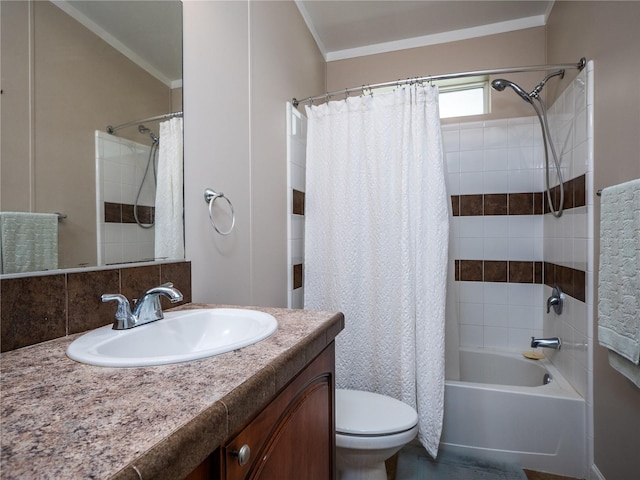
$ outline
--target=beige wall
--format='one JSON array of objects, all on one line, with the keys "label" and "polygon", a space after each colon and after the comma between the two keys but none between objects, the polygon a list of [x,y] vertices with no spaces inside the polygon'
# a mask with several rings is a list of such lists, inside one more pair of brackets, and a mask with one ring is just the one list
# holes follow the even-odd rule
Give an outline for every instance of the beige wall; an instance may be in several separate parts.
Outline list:
[{"label": "beige wall", "polygon": [[[301,97],[324,90],[325,64],[294,3],[290,2],[209,2],[185,1],[183,6],[184,20],[185,109],[188,113],[185,119],[185,213],[187,258],[192,259],[193,301],[222,302],[234,304],[286,306],[287,267],[286,208],[286,131],[285,103],[294,96]],[[226,238],[216,234],[209,223],[206,203],[202,196],[206,186],[223,192],[233,201],[237,220],[234,232]],[[222,222],[224,212],[218,212]]]},{"label": "beige wall", "polygon": [[[95,164],[94,130],[168,112],[171,107],[171,93],[168,87],[151,76],[49,2],[3,2],[2,6],[2,137],[2,209],[6,211],[63,212],[69,217],[59,224],[59,264],[63,268],[96,263]],[[32,54],[33,76],[31,93],[27,73],[29,50]],[[29,46],[28,26],[32,21],[33,43]],[[28,105],[32,106],[33,116],[30,121],[27,116]],[[131,132],[122,132],[123,136],[137,134],[133,128]],[[14,51],[13,55],[4,56],[8,48]],[[34,14],[30,19],[28,11],[30,5]],[[18,37],[6,37],[13,32]]]},{"label": "beige wall", "polygon": [[[421,76],[492,69],[499,68],[545,64],[545,29],[541,27],[533,28],[461,41],[331,62],[327,63],[327,90],[334,91],[356,86]],[[529,116],[534,112],[526,102],[513,102],[513,92],[491,93],[491,114],[465,118],[469,121],[484,119]],[[527,91],[531,90],[543,77],[538,73],[508,74],[507,78],[519,84]]]},{"label": "beige wall", "polygon": [[[582,55],[594,62],[594,187],[599,189],[640,177],[640,54],[640,31],[637,26],[640,15],[640,2],[574,2],[555,2],[547,27],[548,61],[553,62]],[[640,430],[640,391],[608,365],[606,349],[596,344],[594,348],[594,363],[593,367],[595,464],[606,479],[611,480],[637,478],[640,467],[638,452],[638,437]],[[595,241],[596,263],[599,249],[599,203],[595,201]],[[594,329],[598,318],[593,318]],[[574,75],[570,75],[564,81],[569,81]],[[597,339],[597,330],[592,336]],[[597,288],[597,269],[595,282]]]}]

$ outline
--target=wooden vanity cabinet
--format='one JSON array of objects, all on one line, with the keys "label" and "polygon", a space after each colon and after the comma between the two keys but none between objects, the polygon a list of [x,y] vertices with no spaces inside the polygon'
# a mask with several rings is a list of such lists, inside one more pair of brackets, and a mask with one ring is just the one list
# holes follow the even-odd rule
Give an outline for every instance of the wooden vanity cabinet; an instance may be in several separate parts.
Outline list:
[{"label": "wooden vanity cabinet", "polygon": [[289,479],[326,480],[335,479],[335,432],[334,403],[335,349],[333,342],[310,363],[259,413],[249,423],[217,449],[208,460],[189,476],[188,480],[212,478],[223,480],[285,480]]}]

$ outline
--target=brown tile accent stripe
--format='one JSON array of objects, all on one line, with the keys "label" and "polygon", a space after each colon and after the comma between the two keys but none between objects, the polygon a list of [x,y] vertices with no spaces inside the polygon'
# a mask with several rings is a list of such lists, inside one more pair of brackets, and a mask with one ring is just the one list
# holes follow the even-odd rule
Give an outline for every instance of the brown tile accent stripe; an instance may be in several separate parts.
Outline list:
[{"label": "brown tile accent stripe", "polygon": [[297,265],[293,265],[293,289],[301,288],[303,285],[303,264],[295,264]]},{"label": "brown tile accent stripe", "polygon": [[505,261],[487,261],[485,260],[483,265],[484,269],[484,281],[489,282],[508,282],[508,268],[509,262]]},{"label": "brown tile accent stripe", "polygon": [[[548,205],[545,192],[530,192],[526,193],[506,193],[460,195],[451,195],[453,216],[511,215],[541,215],[550,211]],[[577,208],[586,205],[586,176],[582,175],[564,183],[565,192],[564,205],[565,209]],[[551,194],[554,205],[558,205],[560,194],[559,186],[551,188]]]},{"label": "brown tile accent stripe", "polygon": [[484,215],[507,215],[508,205],[507,201],[508,195],[506,194],[486,194],[483,196],[484,206]]},{"label": "brown tile accent stripe", "polygon": [[584,302],[586,298],[586,275],[584,271],[562,266],[547,262],[533,261],[507,261],[471,260],[455,259],[455,281],[497,282],[545,284],[552,287],[558,284],[562,291],[576,299]]},{"label": "brown tile accent stripe", "polygon": [[[129,204],[124,204],[109,202],[104,202],[104,208],[105,216],[104,221],[107,223],[136,223],[134,212],[134,206]],[[155,211],[155,207],[143,206],[138,206],[137,212],[140,222],[146,224],[150,224],[154,222]]]},{"label": "brown tile accent stripe", "polygon": [[305,193],[294,189],[293,192],[293,205],[292,210],[293,214],[304,215],[305,205]]},{"label": "brown tile accent stripe", "polygon": [[461,216],[482,216],[484,213],[483,194],[477,195],[459,195],[459,205],[460,203],[459,214]]},{"label": "brown tile accent stripe", "polygon": [[548,286],[552,287],[558,285],[564,293],[580,301],[585,302],[586,296],[586,271],[579,270],[547,262],[544,262],[544,283]]}]

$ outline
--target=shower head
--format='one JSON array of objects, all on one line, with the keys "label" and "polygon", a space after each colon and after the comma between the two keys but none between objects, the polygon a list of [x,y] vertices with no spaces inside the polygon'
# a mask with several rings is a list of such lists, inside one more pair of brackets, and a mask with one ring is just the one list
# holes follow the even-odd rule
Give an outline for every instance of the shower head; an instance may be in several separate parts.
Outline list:
[{"label": "shower head", "polygon": [[492,81],[491,85],[493,89],[500,92],[504,91],[507,86],[512,88],[519,96],[529,103],[532,103],[530,96],[520,87],[516,84],[510,81],[503,79],[497,79]]},{"label": "shower head", "polygon": [[153,143],[158,143],[159,139],[149,128],[142,124],[141,123],[138,127],[138,129],[139,133],[144,134],[149,134],[150,138],[151,138]]}]

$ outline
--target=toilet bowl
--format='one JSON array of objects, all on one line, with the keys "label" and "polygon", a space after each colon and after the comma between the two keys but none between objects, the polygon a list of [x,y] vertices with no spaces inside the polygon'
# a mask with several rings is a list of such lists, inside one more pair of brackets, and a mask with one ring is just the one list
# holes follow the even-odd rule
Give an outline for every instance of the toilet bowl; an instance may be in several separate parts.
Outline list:
[{"label": "toilet bowl", "polygon": [[384,462],[417,436],[418,431],[417,422],[418,418],[416,410],[402,402],[387,396],[364,391],[336,389],[336,457],[339,480],[386,480],[387,476]]}]

